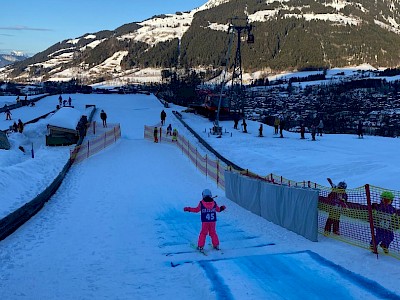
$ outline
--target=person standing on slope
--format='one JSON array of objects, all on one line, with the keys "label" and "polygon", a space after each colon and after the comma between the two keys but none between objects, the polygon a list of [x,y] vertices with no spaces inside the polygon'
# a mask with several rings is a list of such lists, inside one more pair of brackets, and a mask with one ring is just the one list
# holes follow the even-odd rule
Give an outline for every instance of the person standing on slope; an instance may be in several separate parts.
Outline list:
[{"label": "person standing on slope", "polygon": [[317,128],[318,132],[317,135],[322,136],[323,131],[324,127],[324,124],[322,118],[319,122],[318,126],[317,124]]},{"label": "person standing on slope", "polygon": [[206,239],[207,234],[210,235],[214,249],[219,250],[219,239],[216,230],[216,224],[217,218],[216,213],[223,211],[227,208],[223,204],[220,208],[212,197],[212,193],[209,189],[205,189],[202,193],[202,199],[199,203],[197,207],[184,207],[184,212],[191,212],[196,213],[201,212],[201,218],[202,226],[201,231],[199,235],[198,241],[198,245],[197,250],[203,251]]},{"label": "person standing on slope", "polygon": [[105,110],[101,110],[100,117],[102,121],[103,127],[107,127],[107,114],[103,111]]},{"label": "person standing on slope", "polygon": [[359,120],[357,127],[357,130],[358,138],[363,138],[363,125],[362,120]]},{"label": "person standing on slope", "polygon": [[277,135],[278,133],[280,123],[280,119],[277,117],[275,117],[274,124],[274,134]]},{"label": "person standing on slope", "polygon": [[166,115],[166,113],[163,109],[160,115],[161,121],[161,125],[162,127],[165,123]]}]

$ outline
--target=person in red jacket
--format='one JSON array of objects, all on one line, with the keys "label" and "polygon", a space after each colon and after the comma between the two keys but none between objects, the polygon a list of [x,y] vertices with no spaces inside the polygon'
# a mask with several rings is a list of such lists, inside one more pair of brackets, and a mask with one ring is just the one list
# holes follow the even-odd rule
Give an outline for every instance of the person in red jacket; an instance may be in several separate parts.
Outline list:
[{"label": "person in red jacket", "polygon": [[214,249],[219,250],[219,239],[216,230],[216,224],[217,218],[216,213],[225,210],[226,207],[223,205],[219,207],[212,197],[212,193],[209,189],[205,189],[202,193],[202,199],[199,203],[197,207],[184,207],[184,212],[192,212],[196,213],[201,212],[201,216],[202,226],[201,231],[199,235],[198,242],[198,250],[203,251],[206,239],[207,233],[211,238]]}]

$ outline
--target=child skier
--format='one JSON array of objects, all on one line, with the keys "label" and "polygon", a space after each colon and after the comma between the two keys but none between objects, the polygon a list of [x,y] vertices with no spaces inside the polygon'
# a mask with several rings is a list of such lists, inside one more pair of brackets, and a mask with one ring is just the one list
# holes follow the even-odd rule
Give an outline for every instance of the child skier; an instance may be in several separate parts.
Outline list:
[{"label": "child skier", "polygon": [[226,208],[223,204],[220,208],[214,200],[213,200],[211,191],[209,189],[205,189],[202,193],[202,199],[199,203],[197,207],[184,207],[184,212],[192,212],[196,213],[201,212],[201,216],[202,226],[201,231],[199,235],[198,241],[198,245],[197,250],[203,251],[206,239],[207,234],[210,235],[214,249],[219,250],[219,239],[216,230],[216,220],[217,222],[216,212],[221,212]]},{"label": "child skier", "polygon": [[172,136],[172,126],[170,123],[167,128],[167,132],[166,134],[168,137],[168,135]]},{"label": "child skier", "polygon": [[178,132],[176,128],[174,128],[172,134],[172,142],[177,142],[178,134]]},{"label": "child skier", "polygon": [[335,235],[340,235],[339,226],[340,228],[340,217],[342,209],[347,207],[346,203],[348,199],[348,196],[346,192],[347,185],[344,181],[340,182],[336,185],[332,183],[328,177],[328,181],[332,184],[332,190],[328,196],[329,205],[328,210],[328,217],[325,225],[324,232],[325,236],[328,236],[332,230]]},{"label": "child skier", "polygon": [[[394,197],[393,193],[389,191],[383,191],[381,195],[381,204],[373,203],[372,207],[374,210],[374,216],[373,218],[375,230],[375,242],[376,246],[380,245],[386,255],[390,251],[388,249],[390,245],[394,238],[393,228],[392,223],[392,218],[396,211],[392,204]],[[375,249],[373,244],[373,240],[371,240],[370,244],[370,248],[374,253]]]}]

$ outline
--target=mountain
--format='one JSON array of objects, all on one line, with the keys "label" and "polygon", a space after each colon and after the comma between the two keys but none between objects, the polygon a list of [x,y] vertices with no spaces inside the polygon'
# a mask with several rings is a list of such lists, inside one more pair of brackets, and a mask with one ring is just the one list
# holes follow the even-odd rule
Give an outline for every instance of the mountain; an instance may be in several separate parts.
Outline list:
[{"label": "mountain", "polygon": [[[155,16],[142,22],[125,24],[115,30],[84,34],[78,38],[62,41],[26,60],[19,62],[0,70],[0,79],[29,80],[69,80],[74,77],[87,83],[93,83],[111,79],[131,82],[148,80],[161,81],[161,69],[175,68],[211,70],[220,69],[225,62],[229,47],[232,65],[236,47],[236,40],[229,41],[233,34],[227,34],[229,25],[242,26],[234,23],[241,22],[247,18],[255,39],[254,44],[241,43],[243,71],[249,73],[259,71],[271,73],[286,71],[354,66],[366,63],[377,68],[394,68],[400,65],[400,53],[397,46],[400,42],[400,3],[394,0],[358,0],[350,2],[339,0],[288,0],[284,1],[260,0],[211,0],[200,7],[188,12]],[[242,30],[241,37],[245,39],[248,33]]]},{"label": "mountain", "polygon": [[0,54],[0,68],[14,63],[16,62],[25,60],[28,56],[27,57],[24,53],[17,51],[13,51],[9,54]]}]

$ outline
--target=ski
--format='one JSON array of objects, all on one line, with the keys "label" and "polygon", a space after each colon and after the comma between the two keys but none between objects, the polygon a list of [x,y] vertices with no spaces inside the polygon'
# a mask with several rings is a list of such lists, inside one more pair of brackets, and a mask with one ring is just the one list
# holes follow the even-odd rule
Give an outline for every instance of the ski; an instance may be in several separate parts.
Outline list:
[{"label": "ski", "polygon": [[[254,245],[242,247],[234,248],[223,248],[226,250],[244,249],[255,248],[261,248],[263,247],[277,245],[274,243],[263,243],[255,245]],[[225,253],[222,251],[224,250],[220,248],[218,249],[212,248],[216,251],[221,253],[221,254]],[[214,247],[211,244],[209,245],[212,247]]]},{"label": "ski", "polygon": [[190,244],[193,249],[194,249],[198,252],[204,255],[205,256],[207,256],[207,254],[204,249],[200,250],[199,250],[197,245],[192,243]]},{"label": "ski", "polygon": [[187,251],[180,251],[172,252],[162,253],[166,256],[170,256],[182,254],[186,254],[195,253],[199,252],[199,250],[189,250]]},{"label": "ski", "polygon": [[[162,253],[166,256],[171,256],[183,254],[198,253],[200,253],[206,256],[208,256],[208,252],[204,251],[205,250],[201,251],[197,249],[197,245],[193,244],[191,244],[191,248],[195,249],[193,250],[187,250],[172,252]],[[231,250],[240,249],[259,248],[275,245],[275,243],[263,243],[255,245],[242,247],[234,248],[226,248],[222,249],[220,248],[219,250],[212,248],[215,252],[219,252],[220,254],[224,254],[224,250]],[[211,247],[212,247],[211,243],[210,246]]]}]

